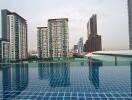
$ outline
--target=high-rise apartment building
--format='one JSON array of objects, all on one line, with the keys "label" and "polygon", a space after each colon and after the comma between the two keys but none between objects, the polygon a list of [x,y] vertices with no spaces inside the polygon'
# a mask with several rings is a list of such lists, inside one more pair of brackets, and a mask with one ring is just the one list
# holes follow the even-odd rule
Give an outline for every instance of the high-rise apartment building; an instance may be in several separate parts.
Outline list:
[{"label": "high-rise apartment building", "polygon": [[102,49],[101,36],[97,34],[97,17],[94,13],[94,16],[93,14],[88,22],[87,27],[87,32],[88,38],[85,44],[84,45],[84,51],[87,52],[91,52],[103,50]]},{"label": "high-rise apartment building", "polygon": [[38,27],[37,30],[37,36],[38,40],[37,38],[38,44],[38,57],[41,58],[49,58],[49,39],[48,28],[46,27]]},{"label": "high-rise apartment building", "polygon": [[131,49],[132,51],[132,0],[128,0],[128,12],[129,24],[129,49]]},{"label": "high-rise apartment building", "polygon": [[2,38],[8,40],[10,43],[10,56],[11,60],[17,60],[26,59],[28,54],[27,53],[28,49],[27,40],[27,25],[26,20],[16,13],[15,12],[11,12],[5,9],[1,11],[2,21]]},{"label": "high-rise apartment building", "polygon": [[10,47],[8,46],[10,46],[8,41],[4,40],[5,39],[0,39],[0,63],[9,62],[10,61],[9,57],[10,59]]},{"label": "high-rise apartment building", "polygon": [[78,53],[81,54],[83,53],[83,38],[81,37],[78,42]]},{"label": "high-rise apartment building", "polygon": [[67,57],[69,52],[69,39],[68,24],[68,19],[66,18],[62,18],[58,19],[50,19],[48,20],[48,24],[49,40],[49,55],[51,58],[60,57]]}]

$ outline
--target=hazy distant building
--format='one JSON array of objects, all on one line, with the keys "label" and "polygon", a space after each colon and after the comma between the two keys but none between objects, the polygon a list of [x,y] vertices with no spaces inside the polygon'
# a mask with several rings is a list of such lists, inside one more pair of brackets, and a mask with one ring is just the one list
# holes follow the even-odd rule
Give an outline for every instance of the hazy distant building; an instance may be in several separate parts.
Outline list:
[{"label": "hazy distant building", "polygon": [[83,38],[81,37],[78,42],[78,53],[81,54],[83,53]]},{"label": "hazy distant building", "polygon": [[28,51],[27,42],[27,25],[26,20],[16,13],[15,12],[11,12],[5,9],[1,11],[2,21],[2,38],[6,40],[10,41],[10,56],[11,60],[15,60],[26,59],[28,54],[27,51]]},{"label": "hazy distant building", "polygon": [[37,30],[38,28],[37,33],[37,38],[38,44],[37,42],[38,46],[37,44],[38,48],[38,57],[41,58],[48,58],[49,56],[49,39],[48,28],[46,27],[38,27]]},{"label": "hazy distant building", "polygon": [[67,57],[69,52],[69,38],[68,23],[68,19],[66,18],[62,18],[58,19],[50,19],[48,20],[48,24],[49,40],[49,54],[51,58],[60,57]]},{"label": "hazy distant building", "polygon": [[92,15],[92,16],[89,21],[87,25],[87,32],[88,38],[85,44],[84,45],[84,52],[91,52],[98,51],[102,50],[102,46],[101,37],[100,35],[97,35],[97,16],[96,15]]},{"label": "hazy distant building", "polygon": [[129,49],[132,49],[132,0],[128,0],[128,12],[129,24]]},{"label": "hazy distant building", "polygon": [[77,53],[78,51],[78,45],[74,45],[74,53]]},{"label": "hazy distant building", "polygon": [[10,46],[8,41],[4,40],[5,39],[0,39],[0,62],[4,63],[5,62],[9,62],[10,58],[9,60],[10,56],[10,50],[9,52],[10,48],[9,46]]}]

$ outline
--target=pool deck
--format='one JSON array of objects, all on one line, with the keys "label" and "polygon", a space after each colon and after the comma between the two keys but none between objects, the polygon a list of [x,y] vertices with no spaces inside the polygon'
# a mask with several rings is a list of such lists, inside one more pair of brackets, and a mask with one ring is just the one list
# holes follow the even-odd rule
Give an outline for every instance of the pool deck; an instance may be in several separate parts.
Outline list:
[{"label": "pool deck", "polygon": [[94,52],[91,54],[98,55],[103,55],[114,56],[127,57],[132,57],[132,50],[122,50],[118,51],[100,51]]}]

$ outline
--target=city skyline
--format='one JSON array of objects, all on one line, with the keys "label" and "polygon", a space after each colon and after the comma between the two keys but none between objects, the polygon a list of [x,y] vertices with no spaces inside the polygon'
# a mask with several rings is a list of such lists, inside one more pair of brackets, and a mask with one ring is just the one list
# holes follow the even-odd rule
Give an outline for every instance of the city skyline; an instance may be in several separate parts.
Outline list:
[{"label": "city skyline", "polygon": [[[87,34],[87,21],[94,12],[98,15],[98,34],[102,36],[103,49],[128,49],[129,45],[129,40],[128,34],[129,36],[128,29],[128,17],[127,0],[118,0],[114,1],[114,0],[109,1],[101,0],[84,0],[84,2],[80,2],[79,0],[65,1],[61,0],[51,1],[52,0],[46,1],[32,1],[32,3],[28,1],[18,1],[14,0],[16,3],[7,0],[3,0],[0,4],[0,9],[8,9],[14,12],[17,12],[27,20],[28,28],[28,36],[29,44],[28,42],[29,50],[37,50],[37,32],[36,27],[39,26],[46,26],[47,24],[47,20],[51,18],[55,18],[68,17],[69,19],[69,34],[70,42],[69,40],[70,48],[72,48],[74,44],[76,44],[79,38],[79,37],[83,37],[85,42]],[[56,5],[60,5],[59,7]],[[24,4],[24,8],[22,7]],[[117,37],[120,36],[120,38]],[[80,4],[79,6],[77,5]],[[120,44],[117,43],[119,42]]]}]

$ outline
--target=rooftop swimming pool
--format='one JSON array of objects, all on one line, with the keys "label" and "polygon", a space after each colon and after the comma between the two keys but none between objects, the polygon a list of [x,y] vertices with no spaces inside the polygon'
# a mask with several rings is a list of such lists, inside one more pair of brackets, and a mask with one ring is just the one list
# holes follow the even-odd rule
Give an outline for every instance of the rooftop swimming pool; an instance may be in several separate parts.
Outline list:
[{"label": "rooftop swimming pool", "polygon": [[132,100],[132,58],[125,58],[121,57],[117,58],[105,56],[99,56],[101,57],[96,57],[97,59],[82,60],[66,62],[62,62],[56,63],[58,62],[50,63],[43,63],[13,64],[1,64],[0,67],[0,99],[9,100],[15,99],[16,100],[20,99],[23,100],[23,99],[28,100],[26,99],[35,100]]}]

